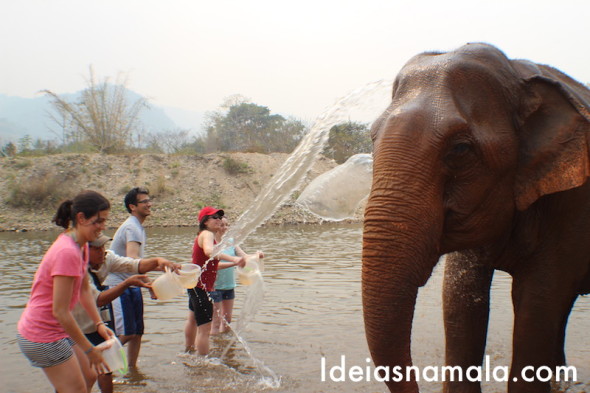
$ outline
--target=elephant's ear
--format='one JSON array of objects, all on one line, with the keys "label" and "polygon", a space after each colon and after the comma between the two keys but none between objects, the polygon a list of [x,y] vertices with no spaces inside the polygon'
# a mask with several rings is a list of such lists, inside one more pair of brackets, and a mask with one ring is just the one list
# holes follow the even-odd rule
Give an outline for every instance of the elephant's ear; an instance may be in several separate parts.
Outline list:
[{"label": "elephant's ear", "polygon": [[522,104],[519,135],[519,161],[515,184],[515,193],[516,205],[519,210],[525,210],[541,196],[574,188],[582,185],[590,174],[589,144],[590,124],[590,90],[559,71],[547,66],[516,60],[511,63],[523,79],[527,96]]}]

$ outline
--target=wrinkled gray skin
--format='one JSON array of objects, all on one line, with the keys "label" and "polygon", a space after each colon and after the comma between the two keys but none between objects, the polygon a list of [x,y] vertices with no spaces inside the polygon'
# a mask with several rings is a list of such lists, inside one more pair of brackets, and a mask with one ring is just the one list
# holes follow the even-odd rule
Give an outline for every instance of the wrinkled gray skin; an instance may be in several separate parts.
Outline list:
[{"label": "wrinkled gray skin", "polygon": [[[487,333],[490,283],[495,269],[506,271],[514,277],[512,293],[515,319],[509,392],[549,392],[549,383],[513,381],[527,365],[552,367],[566,363],[563,347],[567,319],[577,295],[590,292],[590,199],[588,145],[590,91],[556,69],[526,61],[510,60],[495,47],[484,44],[470,44],[448,53],[425,53],[410,59],[394,82],[391,105],[373,126],[374,155],[373,184],[365,214],[363,245],[362,291],[366,334],[371,354],[376,366],[411,366],[410,337],[417,290],[427,282],[440,256],[447,253],[443,296],[446,339],[446,364],[464,367],[482,365]],[[445,383],[445,392],[481,392],[480,383]],[[416,381],[388,382],[391,392],[417,392]]]}]

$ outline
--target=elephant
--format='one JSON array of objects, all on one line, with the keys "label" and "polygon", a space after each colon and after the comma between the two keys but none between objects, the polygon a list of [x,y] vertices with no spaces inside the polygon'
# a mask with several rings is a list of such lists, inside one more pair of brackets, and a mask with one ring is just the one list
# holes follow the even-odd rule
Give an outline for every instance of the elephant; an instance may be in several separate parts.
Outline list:
[{"label": "elephant", "polygon": [[[441,256],[446,255],[443,286],[443,314],[445,333],[445,365],[463,368],[482,367],[488,326],[491,281],[496,268],[512,275],[512,298],[514,317],[513,352],[507,384],[508,392],[550,392],[550,383],[535,377],[530,383],[520,378],[525,367],[554,367],[565,364],[564,343],[568,317],[577,296],[590,293],[590,181],[589,137],[590,133],[590,90],[555,68],[529,61],[509,59],[501,50],[487,43],[470,43],[448,52],[426,52],[413,57],[402,67],[393,84],[391,103],[371,127],[373,146],[373,180],[364,215],[362,258],[362,304],[367,342],[376,370],[412,367],[411,332],[418,289],[426,284]],[[480,381],[444,381],[444,392],[481,392]],[[419,388],[414,377],[397,381],[392,378],[386,382],[390,392],[417,392]]]}]

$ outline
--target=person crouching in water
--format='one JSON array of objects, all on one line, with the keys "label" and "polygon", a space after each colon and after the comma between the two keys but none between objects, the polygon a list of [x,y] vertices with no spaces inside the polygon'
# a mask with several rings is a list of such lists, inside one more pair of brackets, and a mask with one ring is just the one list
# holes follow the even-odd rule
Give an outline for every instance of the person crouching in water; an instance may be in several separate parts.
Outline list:
[{"label": "person crouching in water", "polygon": [[[128,287],[143,287],[151,290],[150,280],[144,273],[155,270],[162,271],[167,267],[175,271],[180,269],[181,265],[160,257],[137,259],[117,255],[111,250],[105,251],[106,243],[112,239],[103,234],[89,244],[89,259],[88,274],[94,299],[103,319],[110,328],[111,326],[111,311],[110,303],[122,294]],[[79,303],[73,310],[74,318],[89,340],[95,345],[99,345],[106,340],[98,334],[96,327]],[[102,284],[110,272],[134,274],[113,287],[107,287]],[[113,384],[112,373],[107,373],[98,376],[98,384],[102,393],[113,393]],[[91,379],[86,382],[91,386],[95,381]],[[93,376],[85,372],[86,378]]]},{"label": "person crouching in water", "polygon": [[245,258],[241,256],[232,256],[221,253],[212,258],[215,245],[215,233],[220,230],[222,218],[224,214],[223,210],[214,208],[206,205],[199,213],[199,232],[194,242],[192,257],[192,262],[200,266],[202,271],[196,287],[188,290],[190,311],[185,325],[185,352],[194,352],[196,346],[197,353],[204,356],[209,354],[209,343],[213,314],[213,304],[208,292],[213,292],[218,269],[222,269],[236,266],[245,267]]}]

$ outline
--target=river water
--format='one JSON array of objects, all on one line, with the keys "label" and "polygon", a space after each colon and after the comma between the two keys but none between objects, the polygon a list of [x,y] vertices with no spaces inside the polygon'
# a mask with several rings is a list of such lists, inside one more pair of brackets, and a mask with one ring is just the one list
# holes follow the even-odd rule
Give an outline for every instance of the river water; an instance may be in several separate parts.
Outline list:
[{"label": "river water", "polygon": [[[247,251],[261,250],[265,251],[264,300],[253,320],[241,335],[252,353],[250,357],[240,342],[233,344],[224,360],[216,359],[233,337],[226,335],[213,337],[211,360],[180,353],[184,345],[183,327],[187,312],[187,300],[183,296],[164,302],[155,301],[146,296],[145,311],[146,333],[140,356],[139,373],[126,378],[116,377],[116,392],[297,392],[386,392],[385,384],[365,378],[353,383],[347,375],[345,383],[332,381],[341,375],[333,367],[345,362],[347,370],[354,366],[366,370],[368,354],[363,328],[360,286],[362,225],[324,224],[311,226],[261,227],[251,234],[241,246]],[[58,232],[42,233],[0,233],[0,351],[0,392],[45,392],[52,391],[42,372],[30,366],[18,349],[15,341],[16,323],[27,300],[32,277],[42,256]],[[444,349],[441,302],[441,275],[444,268],[440,262],[426,286],[420,290],[415,319],[412,345],[415,364],[421,367],[444,365]],[[492,366],[509,366],[511,356],[512,308],[510,300],[510,276],[497,272],[492,291],[492,310],[487,351]],[[569,387],[572,392],[590,391],[590,297],[579,298],[569,320],[566,346],[569,363],[577,367],[579,384]],[[189,261],[196,228],[148,229],[147,255],[163,256],[178,262]],[[238,285],[234,316],[239,317],[247,288]],[[486,392],[506,392],[505,383],[490,382],[483,385]],[[273,381],[269,374],[261,375],[251,356],[262,363],[279,377]],[[420,381],[422,391],[441,392],[440,383]]]}]

